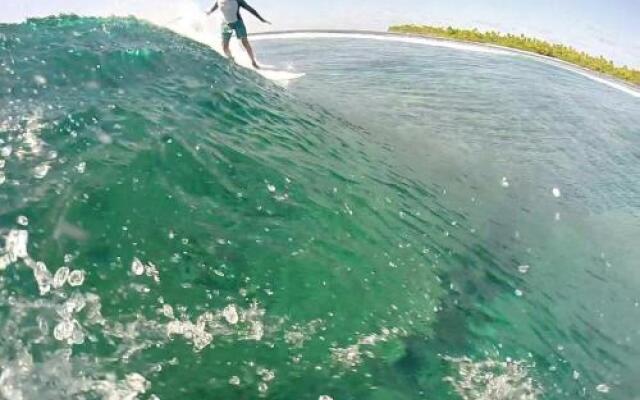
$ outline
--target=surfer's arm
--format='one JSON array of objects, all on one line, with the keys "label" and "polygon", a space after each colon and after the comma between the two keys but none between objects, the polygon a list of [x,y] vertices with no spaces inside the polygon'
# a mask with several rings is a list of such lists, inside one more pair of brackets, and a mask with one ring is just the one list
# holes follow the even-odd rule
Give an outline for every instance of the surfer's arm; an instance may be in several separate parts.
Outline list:
[{"label": "surfer's arm", "polygon": [[219,6],[217,1],[216,1],[213,6],[213,7],[206,13],[210,15],[211,14],[217,10]]},{"label": "surfer's arm", "polygon": [[247,3],[245,0],[239,0],[238,2],[239,6],[247,10],[263,23],[269,23],[269,21],[268,21],[261,16],[256,10],[249,5]]}]

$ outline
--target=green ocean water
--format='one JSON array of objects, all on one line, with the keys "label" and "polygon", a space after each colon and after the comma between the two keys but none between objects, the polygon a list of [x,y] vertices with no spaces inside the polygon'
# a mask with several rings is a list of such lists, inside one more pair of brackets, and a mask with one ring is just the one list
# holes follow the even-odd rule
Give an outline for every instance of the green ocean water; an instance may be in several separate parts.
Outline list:
[{"label": "green ocean water", "polygon": [[[638,205],[639,103],[579,77],[560,74],[553,93],[514,81],[504,84],[512,72],[542,74],[530,83],[555,76],[531,60],[502,60],[443,49],[428,49],[432,69],[425,80],[417,49],[354,44],[260,43],[261,54],[274,60],[307,60],[298,67],[308,75],[284,88],[230,64],[207,47],[135,19],[61,17],[0,26],[0,232],[5,240],[0,258],[0,397],[11,399],[443,399],[634,398],[638,392],[640,318],[636,243],[640,232]],[[401,53],[408,68],[387,62],[388,70],[376,69],[387,50]],[[478,68],[497,71],[495,77],[478,74]],[[543,174],[557,160],[557,174]],[[497,109],[489,100],[504,99]]]}]

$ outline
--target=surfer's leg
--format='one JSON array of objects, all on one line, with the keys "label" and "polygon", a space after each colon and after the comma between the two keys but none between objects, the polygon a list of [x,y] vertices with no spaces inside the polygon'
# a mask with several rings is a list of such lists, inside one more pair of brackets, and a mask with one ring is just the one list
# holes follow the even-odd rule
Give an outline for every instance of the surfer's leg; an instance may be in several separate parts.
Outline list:
[{"label": "surfer's leg", "polygon": [[223,48],[224,53],[232,62],[233,60],[233,58],[229,47],[230,43],[230,40],[223,40],[222,46]]},{"label": "surfer's leg", "polygon": [[238,20],[235,26],[236,36],[240,39],[250,58],[254,68],[259,69],[259,67],[256,61],[254,53],[252,48],[248,40],[248,36],[245,24],[242,20]]},{"label": "surfer's leg", "polygon": [[246,37],[242,39],[241,40],[243,45],[251,59],[253,67],[257,69],[260,69],[259,65],[257,64],[253,50],[250,43]]}]

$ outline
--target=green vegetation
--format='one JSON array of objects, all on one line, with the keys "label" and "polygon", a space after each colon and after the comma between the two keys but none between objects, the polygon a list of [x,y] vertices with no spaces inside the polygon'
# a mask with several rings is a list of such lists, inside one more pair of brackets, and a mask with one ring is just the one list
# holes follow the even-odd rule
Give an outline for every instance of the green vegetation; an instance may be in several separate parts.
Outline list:
[{"label": "green vegetation", "polygon": [[587,69],[611,76],[640,86],[640,71],[632,69],[626,66],[620,67],[601,56],[595,57],[567,46],[559,44],[555,44],[522,35],[503,34],[493,31],[481,32],[476,29],[470,30],[419,25],[401,25],[389,27],[389,32],[415,34],[432,37],[452,39],[473,42],[494,44],[502,46],[531,52],[559,59]]}]

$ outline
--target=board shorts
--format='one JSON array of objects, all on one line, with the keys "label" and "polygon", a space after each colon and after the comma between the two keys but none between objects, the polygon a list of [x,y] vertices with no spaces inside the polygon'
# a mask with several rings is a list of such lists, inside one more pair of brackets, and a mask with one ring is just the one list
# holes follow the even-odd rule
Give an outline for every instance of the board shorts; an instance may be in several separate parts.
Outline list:
[{"label": "board shorts", "polygon": [[226,42],[230,40],[234,32],[235,32],[237,39],[244,39],[248,37],[247,30],[245,25],[243,21],[240,19],[233,23],[229,23],[223,22],[221,27],[222,33],[222,39]]}]

